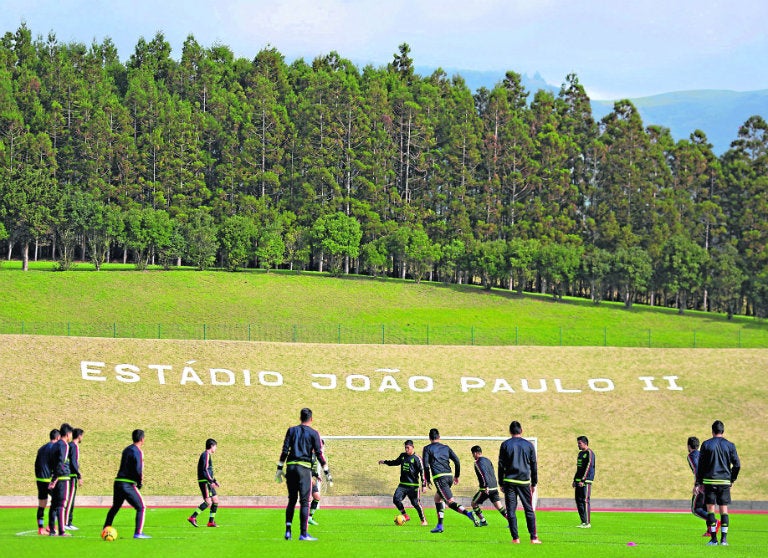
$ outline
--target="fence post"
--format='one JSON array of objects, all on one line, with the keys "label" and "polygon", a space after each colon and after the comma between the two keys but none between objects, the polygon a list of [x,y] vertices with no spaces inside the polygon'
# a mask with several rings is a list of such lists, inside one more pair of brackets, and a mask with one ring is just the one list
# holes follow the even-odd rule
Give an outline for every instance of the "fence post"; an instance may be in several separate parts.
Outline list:
[{"label": "fence post", "polygon": [[25,323],[23,320],[21,323],[21,334],[23,335],[25,332]]},{"label": "fence post", "polygon": [[113,323],[113,338],[116,338],[116,323]]},{"label": "fence post", "polygon": [[693,348],[697,348],[696,330],[694,328],[693,333]]},{"label": "fence post", "polygon": [[158,324],[158,339],[161,339],[161,324]]},{"label": "fence post", "polygon": [[382,324],[381,329],[381,343],[384,344],[385,344],[385,326],[386,325]]},{"label": "fence post", "polygon": [[742,344],[742,331],[741,327],[738,331],[738,348],[741,348]]},{"label": "fence post", "polygon": [[251,325],[249,322],[247,329],[247,338],[250,343],[251,340]]},{"label": "fence post", "polygon": [[607,327],[604,327],[604,347],[608,346],[607,345]]},{"label": "fence post", "polygon": [[473,324],[471,327],[471,345],[474,346],[475,344],[475,329]]},{"label": "fence post", "polygon": [[67,322],[67,336],[70,336],[71,334],[71,323],[69,322]]},{"label": "fence post", "polygon": [[426,341],[427,347],[430,343],[430,339],[429,334],[430,333],[429,328],[429,324],[427,324],[426,327]]},{"label": "fence post", "polygon": [[341,324],[338,324],[337,331],[337,340],[338,344],[341,344]]},{"label": "fence post", "polygon": [[519,326],[515,326],[515,344],[516,346],[519,345]]},{"label": "fence post", "polygon": [[648,334],[648,348],[651,348],[651,330],[649,327]]},{"label": "fence post", "polygon": [[294,343],[297,342],[297,326],[295,323],[293,326],[293,341]]},{"label": "fence post", "polygon": [[559,344],[562,348],[563,342],[563,334],[562,325],[559,329]]},{"label": "fence post", "polygon": [[203,340],[207,340],[207,326],[204,322],[203,327]]}]

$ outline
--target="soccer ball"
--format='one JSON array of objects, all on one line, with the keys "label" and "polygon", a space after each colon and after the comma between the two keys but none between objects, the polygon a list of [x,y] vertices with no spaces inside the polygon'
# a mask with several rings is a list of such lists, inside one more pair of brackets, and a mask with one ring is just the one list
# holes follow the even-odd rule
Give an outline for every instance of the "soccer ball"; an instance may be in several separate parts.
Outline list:
[{"label": "soccer ball", "polygon": [[397,514],[394,519],[394,523],[399,526],[403,526],[406,521],[404,516],[400,514]]},{"label": "soccer ball", "polygon": [[117,531],[113,526],[108,526],[103,529],[101,534],[101,538],[105,541],[111,542],[117,539],[118,535]]}]

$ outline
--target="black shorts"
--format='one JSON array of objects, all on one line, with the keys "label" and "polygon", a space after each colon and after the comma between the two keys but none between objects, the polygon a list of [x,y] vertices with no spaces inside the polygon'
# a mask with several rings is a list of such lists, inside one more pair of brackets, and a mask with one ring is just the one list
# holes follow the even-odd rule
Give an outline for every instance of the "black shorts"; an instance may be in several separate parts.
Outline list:
[{"label": "black shorts", "polygon": [[50,492],[48,487],[50,483],[47,481],[40,481],[36,481],[38,497],[38,500],[47,500]]},{"label": "black shorts", "polygon": [[206,481],[207,482],[199,482],[199,485],[203,499],[211,498],[217,495],[215,488],[211,483]]},{"label": "black shorts", "polygon": [[445,475],[432,480],[437,492],[442,498],[446,502],[453,499],[452,489],[451,488],[453,484],[453,477],[450,475]]},{"label": "black shorts", "polygon": [[704,498],[705,504],[727,505],[731,503],[730,485],[710,485],[704,484]]},{"label": "black shorts", "polygon": [[472,506],[478,506],[487,500],[493,503],[500,502],[501,498],[498,488],[488,489],[488,492],[482,489],[476,492],[472,499]]}]

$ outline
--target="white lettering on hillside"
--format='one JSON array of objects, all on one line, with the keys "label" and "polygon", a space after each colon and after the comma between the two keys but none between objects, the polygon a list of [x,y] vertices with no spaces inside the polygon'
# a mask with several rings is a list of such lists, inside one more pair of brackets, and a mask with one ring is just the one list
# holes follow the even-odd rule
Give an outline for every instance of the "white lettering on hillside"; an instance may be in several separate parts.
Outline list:
[{"label": "white lettering on hillside", "polygon": [[[85,360],[80,363],[81,380],[103,382],[114,380],[124,384],[133,384],[145,381],[155,381],[159,385],[165,385],[229,387],[236,386],[278,388],[285,385],[285,373],[272,370],[264,370],[253,373],[248,369],[237,370],[225,367],[195,367],[196,361],[190,360],[179,366],[151,363],[142,366],[130,363],[109,364],[103,361]],[[585,378],[581,380],[539,377],[503,378],[486,378],[474,376],[461,376],[458,380],[458,388],[462,393],[477,392],[520,394],[538,394],[551,392],[559,394],[578,394],[586,392],[612,392],[617,388],[612,378]],[[377,368],[371,374],[355,373],[345,374],[323,373],[309,373],[309,385],[316,390],[333,390],[342,389],[354,392],[401,392],[429,393],[436,389],[437,381],[430,376],[418,375],[395,377],[402,370],[395,368]],[[652,392],[685,390],[678,382],[679,376],[638,376],[642,391]],[[292,383],[302,381],[293,379]]]}]

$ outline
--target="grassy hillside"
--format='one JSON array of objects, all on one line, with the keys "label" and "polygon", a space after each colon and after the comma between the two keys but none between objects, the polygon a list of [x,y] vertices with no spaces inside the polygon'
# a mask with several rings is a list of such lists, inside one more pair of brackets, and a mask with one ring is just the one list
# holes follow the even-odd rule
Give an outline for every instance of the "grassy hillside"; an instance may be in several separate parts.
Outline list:
[{"label": "grassy hillside", "polygon": [[33,271],[24,273],[6,266],[0,270],[0,333],[30,333],[82,336],[253,340],[346,343],[623,346],[648,347],[768,347],[768,326],[764,321],[737,316],[732,322],[719,315],[691,311],[680,317],[675,310],[635,306],[631,311],[616,303],[592,304],[588,301],[574,299],[555,304],[548,296],[527,294],[522,296],[503,290],[486,291],[475,286],[430,284],[363,278],[335,278],[314,274],[246,272],[238,273],[184,271],[67,272]]},{"label": "grassy hillside", "polygon": [[[146,495],[195,495],[195,465],[207,436],[219,441],[215,464],[224,495],[281,495],[284,489],[272,480],[285,429],[298,422],[298,409],[308,405],[316,412],[315,426],[325,435],[425,436],[433,426],[445,436],[506,436],[510,420],[521,420],[527,436],[539,438],[541,497],[570,497],[578,434],[588,435],[598,460],[595,498],[687,498],[692,480],[685,461],[685,441],[690,434],[705,439],[713,419],[725,421],[727,437],[736,443],[745,466],[734,496],[738,500],[768,500],[768,480],[759,465],[768,459],[768,449],[762,441],[766,418],[768,350],[744,350],[533,347],[435,347],[392,345],[326,345],[205,341],[138,340],[6,335],[0,345],[0,380],[5,388],[0,435],[7,470],[30,472],[36,449],[45,442],[48,430],[65,420],[86,430],[81,460],[86,479],[83,495],[109,494],[121,451],[134,428],[146,429]],[[396,470],[376,465],[378,458],[394,458],[403,448],[400,440],[349,445],[328,442],[336,494],[389,494],[397,482]],[[471,496],[476,482],[470,466],[470,442],[450,441],[465,466],[458,495]],[[28,494],[31,485],[13,475],[0,476],[0,495]],[[487,454],[495,462],[499,443],[483,443]]]}]

